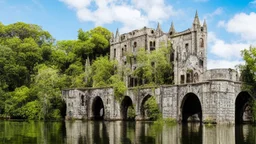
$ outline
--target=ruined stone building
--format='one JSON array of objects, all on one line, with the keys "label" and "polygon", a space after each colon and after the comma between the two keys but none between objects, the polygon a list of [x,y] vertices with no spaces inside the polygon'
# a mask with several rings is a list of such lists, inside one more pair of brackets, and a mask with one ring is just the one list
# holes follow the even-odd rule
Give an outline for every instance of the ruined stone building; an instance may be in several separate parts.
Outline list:
[{"label": "ruined stone building", "polygon": [[[135,120],[144,120],[147,118],[144,105],[150,97],[155,97],[159,108],[162,114],[163,118],[172,118],[178,121],[187,122],[190,118],[195,116],[201,122],[209,121],[219,123],[230,123],[252,121],[251,109],[249,104],[252,97],[248,92],[242,90],[238,72],[229,68],[225,69],[215,69],[207,70],[207,26],[206,21],[201,25],[197,12],[190,28],[181,32],[176,32],[173,22],[167,33],[163,32],[159,23],[156,29],[148,28],[144,28],[120,35],[117,29],[116,35],[111,37],[110,44],[110,58],[118,61],[119,65],[126,65],[132,70],[136,70],[136,53],[139,48],[143,48],[149,53],[162,47],[163,46],[172,48],[172,52],[169,56],[170,61],[173,65],[174,85],[162,85],[154,87],[133,88],[138,85],[136,78],[129,75],[126,78],[128,89],[125,93],[122,100],[116,100],[113,87],[105,88],[84,88],[66,89],[62,91],[63,98],[66,102],[67,110],[66,114],[67,118],[84,119],[124,120],[127,119],[127,113],[128,107],[133,107],[135,111]],[[133,53],[131,63],[127,64],[126,52]]]},{"label": "ruined stone building", "polygon": [[[173,68],[174,84],[180,84],[198,82],[202,81],[202,74],[206,71],[207,61],[206,55],[207,51],[207,25],[205,20],[201,26],[197,11],[190,29],[188,29],[181,32],[176,32],[175,28],[173,23],[172,23],[168,32],[166,33],[162,31],[160,24],[159,23],[156,29],[150,28],[145,27],[139,30],[134,30],[128,33],[122,34],[120,35],[118,30],[116,31],[116,35],[111,37],[110,44],[110,58],[115,59],[122,65],[128,65],[127,61],[126,52],[133,53],[134,57],[131,58],[129,66],[131,70],[135,70],[137,66],[136,63],[136,53],[139,48],[144,48],[148,52],[161,48],[162,46],[167,47],[172,47],[172,53],[169,57],[172,64],[173,62]],[[134,86],[138,85],[135,77],[129,76],[127,79],[127,86]]]}]

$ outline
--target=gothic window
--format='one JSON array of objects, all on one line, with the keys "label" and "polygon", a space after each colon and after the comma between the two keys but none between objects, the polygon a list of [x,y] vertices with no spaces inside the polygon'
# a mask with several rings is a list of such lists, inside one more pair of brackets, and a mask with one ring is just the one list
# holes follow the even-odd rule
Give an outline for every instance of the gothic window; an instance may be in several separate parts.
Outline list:
[{"label": "gothic window", "polygon": [[185,45],[186,52],[190,51],[189,50],[189,44],[187,42]]},{"label": "gothic window", "polygon": [[154,34],[154,30],[151,30],[151,34]]},{"label": "gothic window", "polygon": [[154,46],[153,45],[152,41],[150,41],[150,47]]},{"label": "gothic window", "polygon": [[155,49],[155,42],[154,40],[150,46],[150,51],[156,50]]},{"label": "gothic window", "polygon": [[174,34],[172,33],[174,32],[170,32],[170,35]]},{"label": "gothic window", "polygon": [[127,45],[124,45],[125,51],[127,51]]},{"label": "gothic window", "polygon": [[199,60],[199,66],[202,67],[203,67],[203,60]]},{"label": "gothic window", "polygon": [[203,48],[204,46],[204,42],[203,38],[200,38],[200,47]]},{"label": "gothic window", "polygon": [[194,81],[195,83],[198,82],[199,76],[198,78],[198,73],[195,73],[194,76]]},{"label": "gothic window", "polygon": [[114,58],[116,58],[116,49],[114,49]]},{"label": "gothic window", "polygon": [[181,75],[181,78],[180,83],[183,84],[184,84],[185,79],[184,75]]},{"label": "gothic window", "polygon": [[81,98],[81,106],[84,106],[84,95],[82,95]]},{"label": "gothic window", "polygon": [[203,32],[204,28],[202,26],[201,28],[201,32]]},{"label": "gothic window", "polygon": [[133,52],[135,52],[136,51],[137,43],[138,42],[134,42],[133,47]]},{"label": "gothic window", "polygon": [[170,58],[170,62],[173,62],[174,60],[174,53],[176,52],[172,51]]},{"label": "gothic window", "polygon": [[136,58],[134,56],[133,60],[133,64],[136,64]]},{"label": "gothic window", "polygon": [[186,82],[189,83],[193,82],[193,70],[189,69],[191,70],[187,70],[186,78]]},{"label": "gothic window", "polygon": [[122,56],[124,56],[124,48],[122,48]]},{"label": "gothic window", "polygon": [[186,83],[190,83],[191,81],[190,82],[191,77],[190,73],[188,73],[186,74],[187,80],[186,78]]}]

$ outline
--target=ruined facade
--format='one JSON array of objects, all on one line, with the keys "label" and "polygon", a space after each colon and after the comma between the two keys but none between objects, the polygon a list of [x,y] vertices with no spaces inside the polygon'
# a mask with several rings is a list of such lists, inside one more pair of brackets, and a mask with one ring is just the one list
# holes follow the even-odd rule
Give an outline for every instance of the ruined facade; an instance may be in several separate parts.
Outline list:
[{"label": "ruined facade", "polygon": [[[162,47],[172,47],[172,52],[169,57],[169,61],[173,64],[173,68],[174,84],[180,84],[198,82],[202,81],[202,74],[206,71],[207,61],[206,57],[207,47],[207,25],[205,20],[202,26],[200,22],[197,12],[196,14],[191,28],[181,32],[176,32],[175,28],[173,23],[172,23],[168,32],[167,33],[163,32],[159,23],[156,29],[149,28],[145,27],[139,30],[136,30],[120,35],[118,29],[116,32],[116,36],[113,35],[110,41],[110,58],[118,61],[120,65],[126,66],[131,68],[131,71],[135,70],[137,66],[136,63],[136,53],[139,48],[143,48],[149,53]],[[127,86],[138,86],[137,82],[136,77],[132,77],[131,75],[126,78]],[[126,53],[132,53],[134,57],[131,57],[130,63],[127,63]]]},{"label": "ruined facade", "polygon": [[[136,120],[146,120],[144,105],[147,100],[153,96],[155,97],[163,118],[171,118],[185,122],[194,118],[202,122],[209,121],[219,123],[230,123],[250,121],[252,118],[249,103],[251,96],[246,92],[241,90],[241,84],[238,73],[234,70],[230,69],[218,69],[206,70],[207,61],[206,57],[207,45],[207,27],[206,22],[201,26],[197,13],[196,13],[193,24],[191,28],[182,32],[176,32],[173,23],[168,33],[163,32],[159,24],[156,30],[146,27],[140,30],[135,30],[129,33],[119,35],[118,30],[111,40],[110,55],[111,59],[116,59],[120,65],[127,65],[125,52],[130,52],[136,54],[138,48],[144,48],[148,52],[161,48],[162,45],[168,47],[170,42],[174,52],[170,56],[170,60],[173,64],[174,70],[174,85],[164,85],[156,87],[140,88],[135,88],[136,84],[136,78],[129,76],[125,78],[129,89],[125,92],[123,100],[117,100],[114,95],[114,89],[110,87],[106,88],[67,89],[62,91],[63,98],[66,102],[67,108],[67,118],[84,119],[124,120],[127,119],[127,108],[132,106],[135,110]],[[133,70],[136,68],[136,55],[128,66]]]}]

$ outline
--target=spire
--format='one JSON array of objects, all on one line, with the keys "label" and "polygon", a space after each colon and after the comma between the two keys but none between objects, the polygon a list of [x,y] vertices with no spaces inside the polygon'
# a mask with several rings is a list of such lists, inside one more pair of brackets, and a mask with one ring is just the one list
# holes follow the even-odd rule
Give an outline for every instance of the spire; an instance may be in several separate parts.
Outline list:
[{"label": "spire", "polygon": [[115,38],[117,43],[119,40],[119,32],[118,28],[117,27]]},{"label": "spire", "polygon": [[163,31],[161,29],[161,27],[159,21],[158,23],[156,31],[157,30]]},{"label": "spire", "polygon": [[172,21],[171,26],[169,30],[169,34],[171,35],[175,33],[176,32],[174,26],[173,22]]},{"label": "spire", "polygon": [[207,27],[206,20],[204,19],[203,27]]},{"label": "spire", "polygon": [[119,37],[119,29],[117,27],[116,33],[116,37],[115,35],[116,38]]},{"label": "spire", "polygon": [[193,24],[199,24],[200,26],[200,23],[197,10],[196,11],[196,12]]}]

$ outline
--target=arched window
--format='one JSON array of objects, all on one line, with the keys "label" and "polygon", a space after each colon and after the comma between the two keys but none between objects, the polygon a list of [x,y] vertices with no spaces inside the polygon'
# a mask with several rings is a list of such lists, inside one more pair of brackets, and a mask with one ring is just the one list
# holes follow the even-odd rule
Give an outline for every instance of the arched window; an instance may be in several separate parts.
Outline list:
[{"label": "arched window", "polygon": [[195,83],[199,81],[199,78],[198,73],[195,73],[194,76],[194,81]]},{"label": "arched window", "polygon": [[138,42],[134,42],[133,47],[133,52],[135,52],[136,51],[137,43]]},{"label": "arched window", "polygon": [[84,103],[85,99],[84,101],[84,95],[82,95],[81,98],[81,106],[82,106],[86,105]]},{"label": "arched window", "polygon": [[204,46],[204,42],[203,38],[200,38],[200,47],[203,48]]}]

